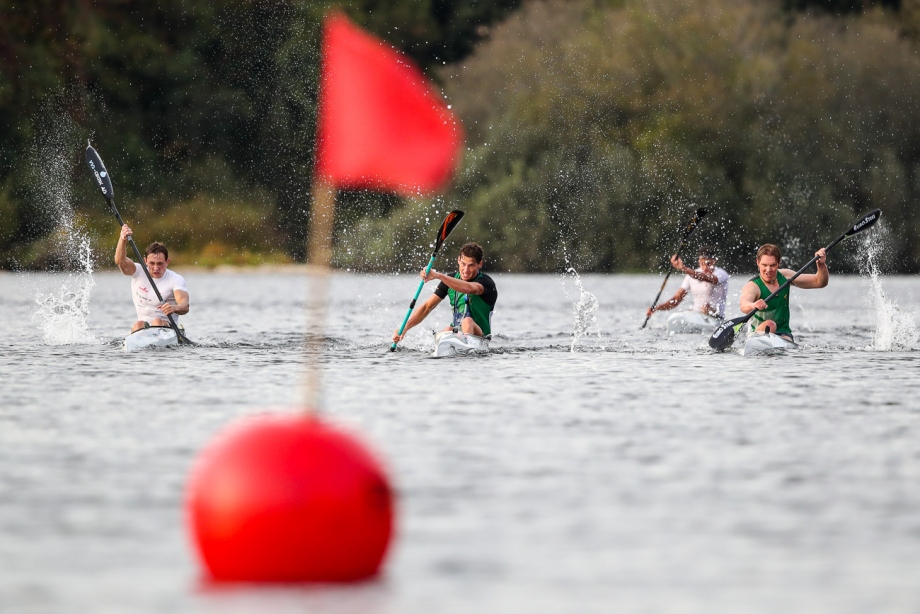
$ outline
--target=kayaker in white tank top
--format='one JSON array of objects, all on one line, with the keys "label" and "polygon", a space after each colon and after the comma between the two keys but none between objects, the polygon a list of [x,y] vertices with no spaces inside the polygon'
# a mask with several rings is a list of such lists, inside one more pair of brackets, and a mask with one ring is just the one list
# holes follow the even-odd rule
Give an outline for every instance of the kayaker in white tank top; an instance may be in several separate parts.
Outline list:
[{"label": "kayaker in white tank top", "polygon": [[672,266],[686,275],[676,294],[670,299],[648,309],[646,315],[650,316],[653,312],[673,309],[679,305],[689,292],[693,295],[694,303],[692,310],[712,317],[723,318],[727,296],[728,283],[730,276],[724,269],[716,266],[717,259],[714,248],[705,246],[699,250],[698,259],[699,267],[694,270],[685,265],[680,257],[676,254],[671,257]]},{"label": "kayaker in white tank top", "polygon": [[145,258],[145,263],[164,301],[160,302],[141,265],[131,260],[126,253],[127,238],[134,233],[128,226],[124,225],[116,248],[115,263],[124,274],[132,277],[132,295],[138,318],[132,327],[132,332],[148,326],[169,326],[167,315],[171,315],[178,325],[178,316],[189,312],[189,294],[183,277],[167,268],[170,261],[166,246],[156,242],[147,247]]}]

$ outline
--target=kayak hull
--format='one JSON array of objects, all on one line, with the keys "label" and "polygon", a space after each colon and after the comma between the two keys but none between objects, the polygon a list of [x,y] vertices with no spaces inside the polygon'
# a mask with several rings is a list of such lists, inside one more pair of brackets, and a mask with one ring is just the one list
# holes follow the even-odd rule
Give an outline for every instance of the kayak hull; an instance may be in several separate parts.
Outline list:
[{"label": "kayak hull", "polygon": [[170,327],[152,326],[148,328],[140,329],[128,335],[124,341],[124,350],[130,352],[137,351],[152,347],[166,347],[178,345],[178,339],[176,333]]},{"label": "kayak hull", "polygon": [[433,357],[446,357],[479,353],[489,353],[490,339],[461,332],[444,331],[435,334],[435,348],[432,354]]},{"label": "kayak hull", "polygon": [[797,344],[773,333],[749,333],[746,338],[744,346],[741,352],[742,356],[765,355],[779,353],[789,349],[794,349],[798,347]]},{"label": "kayak hull", "polygon": [[667,320],[667,330],[670,335],[677,334],[710,334],[719,327],[721,320],[702,313],[693,311],[682,311],[670,315]]}]

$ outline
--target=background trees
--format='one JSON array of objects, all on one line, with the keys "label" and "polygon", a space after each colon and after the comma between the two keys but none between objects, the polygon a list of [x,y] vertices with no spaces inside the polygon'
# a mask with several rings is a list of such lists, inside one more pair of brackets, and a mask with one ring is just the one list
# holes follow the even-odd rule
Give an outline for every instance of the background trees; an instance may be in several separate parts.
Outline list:
[{"label": "background trees", "polygon": [[[698,240],[720,244],[729,262],[745,268],[753,246],[768,240],[781,242],[795,263],[865,209],[884,209],[896,266],[903,271],[920,270],[918,191],[920,187],[920,62],[915,55],[920,10],[914,0],[879,4],[730,0],[596,0],[479,2],[475,0],[355,0],[343,6],[359,22],[406,51],[439,83],[468,130],[468,150],[453,189],[440,200],[410,201],[366,192],[341,195],[337,264],[368,271],[412,267],[411,251],[426,243],[433,217],[450,208],[466,209],[465,235],[484,243],[494,268],[520,271],[557,270],[570,264],[586,270],[645,270],[660,265],[693,207],[705,204],[712,213]],[[327,5],[305,0],[126,3],[115,0],[16,3],[0,0],[0,82],[0,266],[41,264],[46,247],[42,240],[57,223],[26,164],[40,167],[56,134],[73,177],[78,216],[105,245],[115,233],[84,175],[81,144],[91,135],[114,174],[122,212],[193,260],[205,262],[301,258],[309,207],[319,22]]]},{"label": "background trees", "polygon": [[[920,64],[906,25],[893,13],[875,11],[837,16],[824,12],[788,12],[782,3],[726,0],[665,0],[603,3],[586,1],[565,3],[530,2],[502,24],[467,59],[441,69],[440,76],[469,133],[469,150],[456,186],[447,200],[466,209],[465,232],[484,243],[496,269],[551,270],[573,265],[584,270],[648,270],[662,263],[694,208],[703,204],[712,212],[696,240],[719,245],[729,265],[748,269],[755,246],[768,241],[782,244],[790,263],[801,262],[860,213],[880,206],[891,228],[890,247],[900,271],[919,269],[918,230]],[[398,255],[399,247],[381,255],[379,246],[363,261],[354,256],[362,241],[352,242],[348,262],[373,267]],[[379,227],[415,223],[412,215],[365,222],[367,238],[382,234]],[[836,257],[835,268],[854,270],[853,264]]]}]

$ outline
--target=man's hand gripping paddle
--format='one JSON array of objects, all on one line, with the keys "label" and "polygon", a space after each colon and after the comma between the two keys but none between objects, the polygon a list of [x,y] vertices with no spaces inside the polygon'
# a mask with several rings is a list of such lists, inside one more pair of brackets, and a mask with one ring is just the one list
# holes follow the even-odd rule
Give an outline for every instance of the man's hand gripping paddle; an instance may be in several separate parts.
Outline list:
[{"label": "man's hand gripping paddle", "polygon": [[[677,255],[685,246],[688,238],[693,231],[707,212],[704,208],[699,208],[687,227],[677,248],[674,253]],[[658,302],[673,269],[673,267],[670,267],[655,298],[652,303],[651,307],[654,308]],[[644,329],[652,315],[648,315],[640,328]]]},{"label": "man's hand gripping paddle", "polygon": [[[430,272],[437,254],[444,241],[461,220],[464,214],[462,211],[454,210],[449,213],[444,220],[439,228],[434,249],[426,269],[426,275]],[[399,335],[402,336],[425,282],[421,281],[411,302],[405,317],[399,330]],[[390,347],[390,352],[395,351],[398,344],[394,341]]]},{"label": "man's hand gripping paddle", "polygon": [[[101,193],[119,222],[120,226],[124,226],[124,222],[114,203],[114,191],[111,179],[100,157],[94,148],[88,144],[85,154],[86,161],[96,181]],[[127,236],[127,239],[133,251],[158,299],[162,303],[163,299],[146,265],[145,261],[131,236]],[[170,314],[165,314],[170,326],[175,332],[180,343],[194,345],[180,330]]]},{"label": "man's hand gripping paddle", "polygon": [[[723,322],[715,331],[709,339],[709,346],[721,352],[731,346],[734,340],[736,329],[750,320],[759,310],[755,309],[745,315]],[[859,233],[871,227],[877,222],[881,215],[880,209],[876,209],[866,215],[850,228],[826,247],[825,252],[830,251],[834,246],[845,238]],[[817,256],[815,256],[775,291],[763,300],[768,302],[785,289],[798,277],[813,264],[817,261]]]}]

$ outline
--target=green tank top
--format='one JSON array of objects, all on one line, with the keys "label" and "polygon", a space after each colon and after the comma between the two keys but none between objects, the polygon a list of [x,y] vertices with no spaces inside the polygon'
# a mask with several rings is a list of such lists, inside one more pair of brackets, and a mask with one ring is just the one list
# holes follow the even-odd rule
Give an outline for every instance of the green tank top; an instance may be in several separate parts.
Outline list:
[{"label": "green tank top", "polygon": [[[767,320],[773,320],[777,326],[776,334],[788,333],[792,332],[789,326],[790,315],[789,302],[790,287],[786,288],[779,294],[768,302],[766,310],[759,311],[751,318],[751,331]],[[760,298],[765,298],[772,293],[758,275],[751,279],[760,289]],[[788,280],[777,270],[777,281],[781,286]]]},{"label": "green tank top", "polygon": [[[479,295],[469,295],[460,293],[453,289],[448,289],[448,295],[453,312],[453,326],[459,327],[463,318],[470,316],[486,336],[491,334],[491,314],[493,310],[493,306],[484,301]],[[460,273],[455,273],[453,277],[460,280]],[[473,281],[478,281],[482,276],[481,272]]]}]

